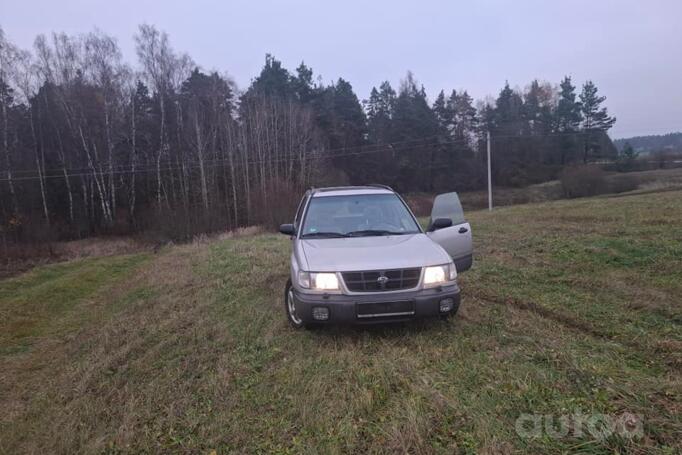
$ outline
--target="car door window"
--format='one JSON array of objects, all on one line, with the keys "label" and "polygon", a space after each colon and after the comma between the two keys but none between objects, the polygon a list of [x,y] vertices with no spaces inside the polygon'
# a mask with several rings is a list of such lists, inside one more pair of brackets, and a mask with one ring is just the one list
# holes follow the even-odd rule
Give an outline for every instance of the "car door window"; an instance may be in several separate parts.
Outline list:
[{"label": "car door window", "polygon": [[436,218],[447,218],[451,220],[453,225],[458,225],[466,222],[461,204],[458,196],[456,192],[438,194],[435,199],[431,213],[430,226]]},{"label": "car door window", "polygon": [[[462,208],[457,193],[453,192],[436,196],[431,214],[429,228],[427,233],[432,240],[442,246],[445,251],[452,257],[457,269],[458,273],[467,270],[471,267],[472,262],[473,244],[470,224],[466,222]],[[432,228],[433,222],[440,218],[444,218],[452,220],[452,226],[434,230]]]}]

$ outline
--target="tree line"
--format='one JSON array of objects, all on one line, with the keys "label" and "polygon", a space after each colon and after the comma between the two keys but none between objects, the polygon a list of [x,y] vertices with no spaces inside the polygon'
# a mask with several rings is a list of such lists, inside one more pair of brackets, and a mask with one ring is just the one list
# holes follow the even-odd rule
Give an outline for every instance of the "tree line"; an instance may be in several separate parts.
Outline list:
[{"label": "tree line", "polygon": [[4,242],[83,237],[104,232],[154,232],[169,238],[186,238],[200,233],[255,224],[273,224],[289,217],[303,188],[313,185],[385,183],[403,192],[463,191],[484,188],[486,175],[485,141],[489,132],[494,151],[493,176],[495,185],[520,186],[552,179],[567,165],[612,158],[618,153],[605,132],[614,124],[594,83],[587,81],[579,93],[569,76],[557,86],[535,80],[522,90],[505,85],[496,98],[475,102],[466,90],[441,91],[433,102],[410,72],[396,89],[384,81],[361,102],[349,82],[341,78],[327,85],[303,62],[292,72],[268,54],[262,70],[242,92],[229,77],[214,71],[203,71],[188,55],[175,50],[164,32],[143,24],[135,35],[137,66],[126,64],[115,39],[97,30],[84,35],[55,34],[37,37],[32,52],[18,48],[0,31],[0,231]]},{"label": "tree line", "polygon": [[682,152],[682,132],[677,132],[660,135],[656,135],[638,136],[613,140],[614,144],[619,150],[623,150],[628,144],[637,151],[642,153],[665,152]]}]

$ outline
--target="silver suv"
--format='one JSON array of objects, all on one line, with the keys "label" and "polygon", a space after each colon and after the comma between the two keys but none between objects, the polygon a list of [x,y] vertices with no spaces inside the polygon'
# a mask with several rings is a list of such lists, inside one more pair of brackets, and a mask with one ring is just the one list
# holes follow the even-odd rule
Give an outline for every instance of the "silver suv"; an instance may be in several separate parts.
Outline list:
[{"label": "silver suv", "polygon": [[286,315],[294,328],[327,323],[368,323],[398,321],[427,316],[447,317],[457,312],[460,302],[460,290],[457,283],[457,274],[469,269],[472,263],[472,239],[470,225],[466,222],[457,193],[440,194],[435,198],[428,229],[424,231],[402,198],[389,187],[372,185],[368,186],[322,188],[308,190],[299,204],[293,224],[281,224],[280,232],[292,237],[291,275],[284,292]]}]

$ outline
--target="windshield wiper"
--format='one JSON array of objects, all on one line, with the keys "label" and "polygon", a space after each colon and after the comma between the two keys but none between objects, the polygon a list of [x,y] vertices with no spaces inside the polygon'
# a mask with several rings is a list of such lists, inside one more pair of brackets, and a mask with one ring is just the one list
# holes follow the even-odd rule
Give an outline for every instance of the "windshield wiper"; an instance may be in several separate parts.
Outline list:
[{"label": "windshield wiper", "polygon": [[369,229],[365,230],[351,231],[346,235],[354,237],[361,236],[377,236],[398,235],[410,234],[413,232],[400,232],[385,230],[378,230]]},{"label": "windshield wiper", "polygon": [[349,237],[349,235],[347,234],[336,232],[312,232],[301,235],[301,238],[324,237],[335,238],[342,238]]}]

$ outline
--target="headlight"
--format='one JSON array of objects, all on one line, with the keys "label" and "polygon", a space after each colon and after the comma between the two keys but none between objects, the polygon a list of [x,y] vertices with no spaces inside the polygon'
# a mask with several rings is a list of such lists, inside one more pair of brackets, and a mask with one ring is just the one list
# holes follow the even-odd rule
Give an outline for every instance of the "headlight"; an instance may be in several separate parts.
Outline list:
[{"label": "headlight", "polygon": [[304,288],[308,289],[326,291],[335,291],[339,290],[339,282],[335,273],[323,272],[318,273],[316,272],[307,272],[299,271],[299,285]]},{"label": "headlight", "polygon": [[425,287],[431,287],[455,280],[457,276],[456,269],[453,262],[452,263],[442,265],[426,267],[424,271],[424,281],[423,283]]},{"label": "headlight", "polygon": [[311,273],[312,288],[318,290],[339,290],[339,284],[338,279],[335,273]]}]

